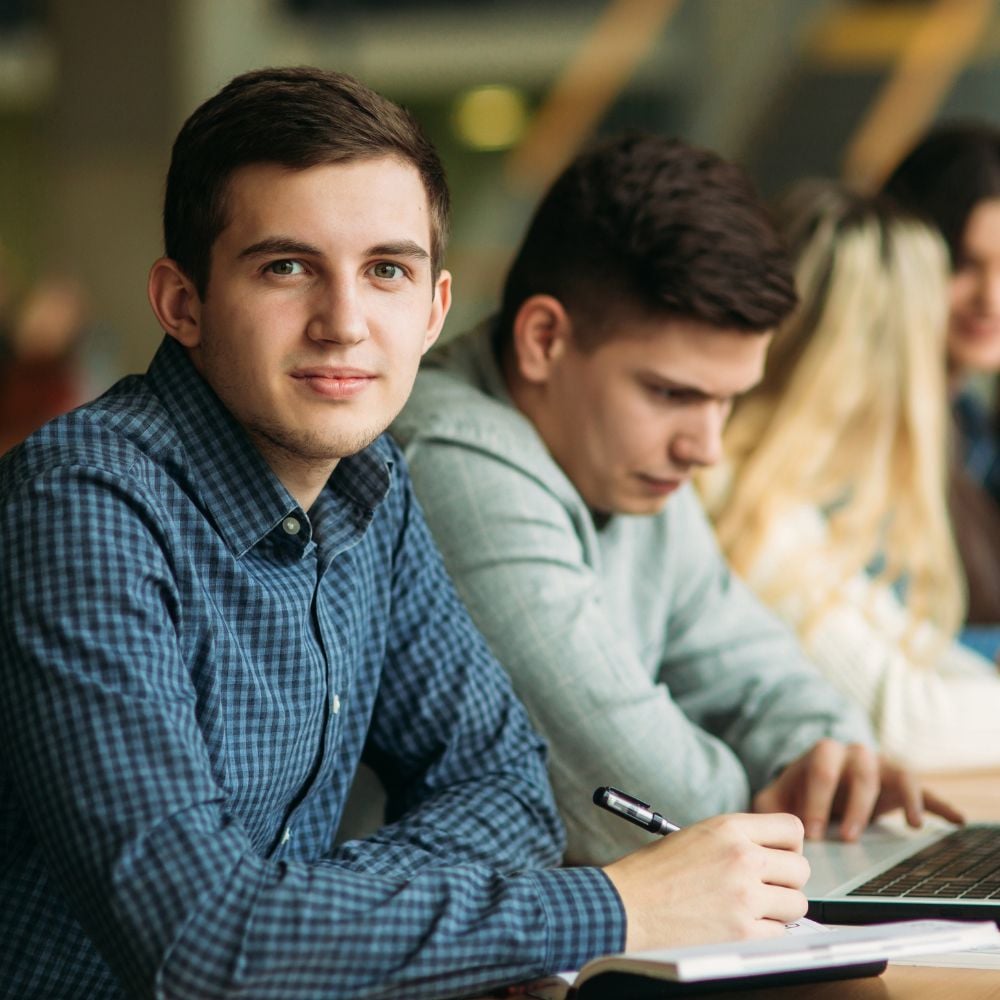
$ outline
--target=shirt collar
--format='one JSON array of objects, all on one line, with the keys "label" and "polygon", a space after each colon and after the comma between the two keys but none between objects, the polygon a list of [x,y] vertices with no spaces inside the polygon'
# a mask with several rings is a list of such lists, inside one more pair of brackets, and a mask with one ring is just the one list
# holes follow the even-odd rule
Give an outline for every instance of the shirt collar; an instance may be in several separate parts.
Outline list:
[{"label": "shirt collar", "polygon": [[[148,370],[149,382],[174,421],[192,484],[220,533],[235,556],[242,556],[291,514],[308,526],[307,516],[261,456],[242,427],[195,368],[183,347],[174,339],[166,335]],[[335,490],[367,513],[368,519],[389,490],[393,453],[381,438],[360,453],[341,460],[324,490]],[[310,541],[309,529],[297,540],[304,546]]]}]

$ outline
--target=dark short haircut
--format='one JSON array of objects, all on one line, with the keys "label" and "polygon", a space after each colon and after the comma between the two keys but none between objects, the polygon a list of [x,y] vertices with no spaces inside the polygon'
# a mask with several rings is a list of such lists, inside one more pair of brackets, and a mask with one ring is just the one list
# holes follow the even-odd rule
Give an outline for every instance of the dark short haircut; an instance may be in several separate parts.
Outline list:
[{"label": "dark short haircut", "polygon": [[671,138],[634,132],[598,144],[576,158],[551,187],[538,207],[506,280],[497,328],[498,347],[503,350],[510,341],[514,320],[523,302],[535,294],[552,294],[568,311],[582,346],[589,349],[615,334],[616,322],[630,311],[698,321],[716,327],[758,332],[774,328],[797,303],[793,276],[786,248],[744,170],[713,153]]},{"label": "dark short haircut", "polygon": [[949,247],[953,264],[961,261],[963,236],[970,214],[983,199],[1000,198],[1000,128],[981,122],[945,124],[930,131],[903,159],[885,182],[884,190],[900,203],[919,213],[941,231]]},{"label": "dark short haircut", "polygon": [[429,200],[432,266],[435,278],[442,267],[449,219],[449,195],[443,167],[435,150],[410,113],[346,74],[307,67],[258,69],[238,76],[189,116],[175,140],[167,181],[163,214],[165,251],[191,278],[203,299],[207,290],[212,247],[227,223],[227,183],[235,170],[255,163],[272,163],[295,169],[395,155],[418,170]]}]

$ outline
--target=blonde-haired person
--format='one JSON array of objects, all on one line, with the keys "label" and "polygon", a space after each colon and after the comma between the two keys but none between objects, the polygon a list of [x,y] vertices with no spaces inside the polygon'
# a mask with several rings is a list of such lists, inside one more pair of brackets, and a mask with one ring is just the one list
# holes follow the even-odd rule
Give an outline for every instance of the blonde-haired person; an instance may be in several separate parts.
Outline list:
[{"label": "blonde-haired person", "polygon": [[[891,173],[883,188],[892,198],[935,225],[946,239],[951,255],[950,312],[947,342],[947,374],[953,425],[950,488],[951,519],[965,574],[968,603],[962,641],[994,659],[1000,654],[1000,127],[992,123],[970,121],[939,124],[922,137]],[[987,403],[992,385],[993,404]]]},{"label": "blonde-haired person", "polygon": [[832,182],[801,183],[778,205],[777,216],[794,256],[800,305],[775,334],[762,383],[736,404],[724,438],[726,461],[699,482],[722,547],[736,571],[798,631],[806,649],[828,678],[867,709],[886,752],[920,769],[1000,764],[1000,679],[994,666],[953,639],[964,615],[964,589],[946,503],[947,399],[944,364],[948,261],[944,242],[930,228],[884,199],[859,196]]}]

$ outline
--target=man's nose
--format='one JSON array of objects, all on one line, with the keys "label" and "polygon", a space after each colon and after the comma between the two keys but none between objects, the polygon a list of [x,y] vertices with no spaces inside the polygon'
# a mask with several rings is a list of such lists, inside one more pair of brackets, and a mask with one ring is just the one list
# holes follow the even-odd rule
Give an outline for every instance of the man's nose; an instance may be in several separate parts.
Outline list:
[{"label": "man's nose", "polygon": [[710,400],[691,408],[682,425],[672,437],[670,449],[671,456],[674,460],[687,466],[707,467],[718,463],[722,457],[722,433],[728,408],[717,401]]},{"label": "man's nose", "polygon": [[354,281],[344,278],[329,281],[317,292],[307,330],[309,337],[314,340],[342,344],[352,344],[365,340],[369,333],[361,292]]}]

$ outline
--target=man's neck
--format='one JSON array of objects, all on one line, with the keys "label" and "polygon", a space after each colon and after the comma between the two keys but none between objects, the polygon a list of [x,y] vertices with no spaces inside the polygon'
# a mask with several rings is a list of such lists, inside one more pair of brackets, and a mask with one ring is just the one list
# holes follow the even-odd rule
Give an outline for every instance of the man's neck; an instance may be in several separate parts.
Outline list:
[{"label": "man's neck", "polygon": [[250,434],[252,442],[276,476],[303,511],[308,512],[339,463],[339,459],[320,461],[293,454],[272,441],[257,434]]},{"label": "man's neck", "polygon": [[507,391],[516,408],[520,412],[530,420],[544,440],[535,415],[535,397],[537,390],[519,375],[512,350],[507,349],[502,352],[497,360],[503,381]]}]

